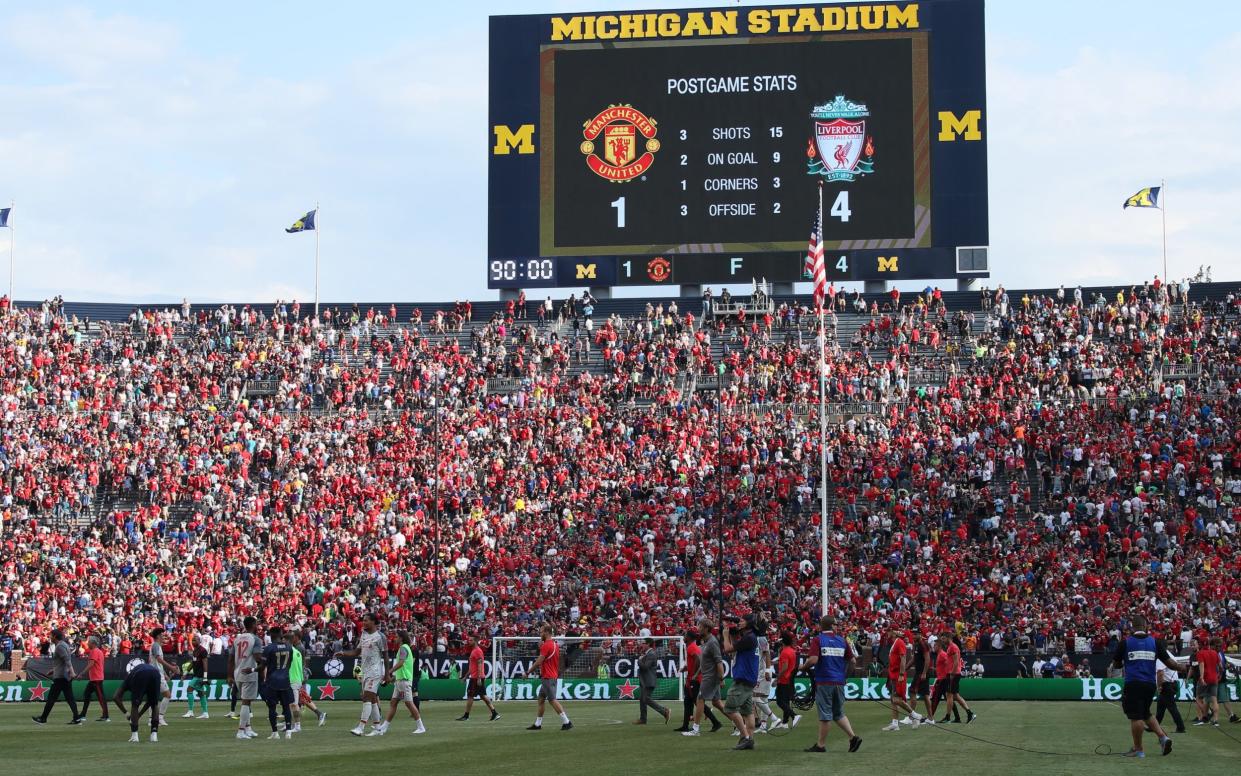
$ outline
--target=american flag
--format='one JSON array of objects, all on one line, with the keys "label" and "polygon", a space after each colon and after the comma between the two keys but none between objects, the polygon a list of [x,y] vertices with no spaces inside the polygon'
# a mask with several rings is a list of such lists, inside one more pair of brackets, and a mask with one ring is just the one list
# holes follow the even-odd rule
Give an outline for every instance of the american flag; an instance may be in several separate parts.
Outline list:
[{"label": "american flag", "polygon": [[814,290],[814,298],[816,309],[822,309],[826,293],[826,275],[822,229],[822,211],[820,207],[816,214],[804,263],[804,274],[810,276],[813,282]]}]

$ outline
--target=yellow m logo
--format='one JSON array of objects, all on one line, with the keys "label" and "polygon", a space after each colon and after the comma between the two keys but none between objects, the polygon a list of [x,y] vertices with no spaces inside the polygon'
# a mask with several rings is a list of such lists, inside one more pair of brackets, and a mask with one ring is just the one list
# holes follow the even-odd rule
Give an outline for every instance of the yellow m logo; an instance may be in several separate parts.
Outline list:
[{"label": "yellow m logo", "polygon": [[898,264],[899,256],[886,257],[880,256],[876,258],[878,263],[877,272],[898,272]]},{"label": "yellow m logo", "polygon": [[494,125],[493,130],[496,142],[493,148],[493,155],[508,155],[511,149],[516,148],[518,154],[535,154],[535,145],[533,141],[535,124],[522,124],[515,132],[506,125]]},{"label": "yellow m logo", "polygon": [[938,136],[938,141],[955,141],[957,136],[961,136],[967,141],[977,141],[982,139],[982,134],[978,127],[982,115],[981,110],[968,110],[960,119],[952,111],[939,111],[940,130]]},{"label": "yellow m logo", "polygon": [[576,280],[591,279],[597,279],[597,266],[594,262],[590,264],[576,264]]}]

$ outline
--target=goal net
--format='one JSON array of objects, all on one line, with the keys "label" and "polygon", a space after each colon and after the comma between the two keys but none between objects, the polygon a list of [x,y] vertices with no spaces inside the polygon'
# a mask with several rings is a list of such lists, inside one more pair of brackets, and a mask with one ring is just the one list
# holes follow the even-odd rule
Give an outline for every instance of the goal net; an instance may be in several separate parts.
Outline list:
[{"label": "goal net", "polygon": [[[593,700],[639,700],[641,681],[639,660],[649,649],[644,637],[628,636],[593,637],[583,636],[557,636],[553,638],[559,647],[559,679],[557,683],[557,699],[568,701]],[[539,672],[531,670],[540,653],[540,637],[500,635],[493,638],[491,690],[496,698],[506,700],[536,700],[540,683]],[[656,685],[653,698],[657,700],[680,700],[684,697],[681,670],[685,660],[684,641],[678,636],[652,636],[655,662]]]}]

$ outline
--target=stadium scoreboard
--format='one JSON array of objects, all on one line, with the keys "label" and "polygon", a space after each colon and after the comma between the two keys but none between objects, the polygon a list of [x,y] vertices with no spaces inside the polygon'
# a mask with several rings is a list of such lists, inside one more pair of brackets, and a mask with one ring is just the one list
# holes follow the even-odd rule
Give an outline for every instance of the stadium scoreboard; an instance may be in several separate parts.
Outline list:
[{"label": "stadium scoreboard", "polygon": [[490,18],[488,286],[495,288],[806,281],[803,257],[820,211],[828,277],[836,281],[986,276],[988,241],[983,1],[932,0],[918,3],[766,6],[642,12],[505,16]]}]

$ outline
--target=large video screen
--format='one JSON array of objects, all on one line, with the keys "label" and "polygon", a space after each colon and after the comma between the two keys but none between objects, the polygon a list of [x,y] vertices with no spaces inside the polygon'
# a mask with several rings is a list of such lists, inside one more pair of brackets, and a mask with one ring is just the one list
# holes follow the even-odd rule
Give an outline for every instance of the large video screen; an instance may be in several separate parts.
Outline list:
[{"label": "large video screen", "polygon": [[829,276],[839,280],[952,277],[962,273],[957,248],[987,245],[985,110],[981,0],[940,0],[914,4],[764,7],[560,16],[513,16],[492,18],[488,282],[491,287],[735,282],[761,278],[784,282],[804,279],[802,258],[817,214],[821,213]]}]

